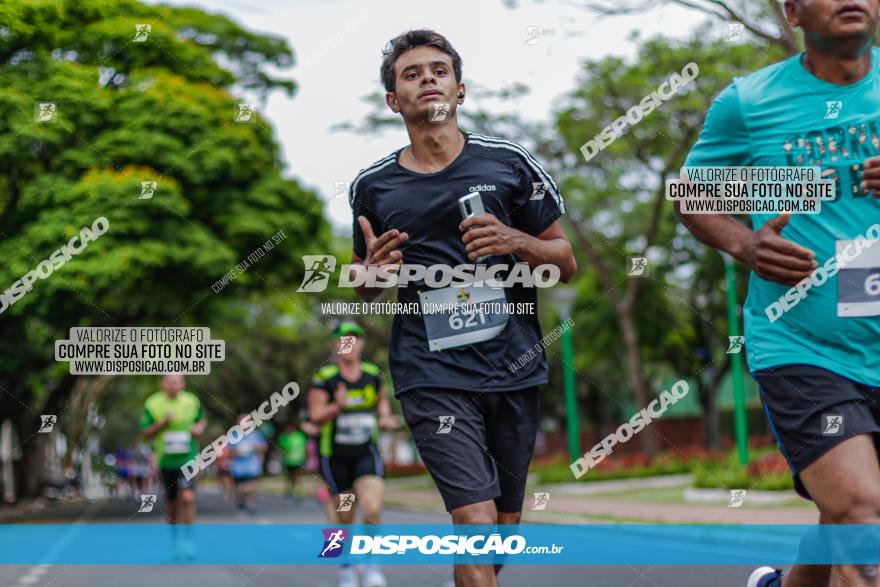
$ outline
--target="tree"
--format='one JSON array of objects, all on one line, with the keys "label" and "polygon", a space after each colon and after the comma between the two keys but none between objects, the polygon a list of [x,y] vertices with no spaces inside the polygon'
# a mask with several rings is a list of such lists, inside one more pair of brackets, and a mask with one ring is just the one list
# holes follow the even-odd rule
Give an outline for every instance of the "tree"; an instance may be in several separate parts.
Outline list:
[{"label": "tree", "polygon": [[[602,286],[620,332],[636,401],[642,407],[651,400],[649,377],[642,357],[658,354],[656,344],[646,345],[639,335],[647,323],[638,319],[648,296],[664,295],[656,290],[666,288],[676,306],[675,298],[688,299],[688,283],[679,288],[675,282],[682,280],[683,261],[699,261],[700,252],[691,250],[689,258],[684,256],[687,238],[665,199],[665,180],[676,177],[688,151],[695,141],[711,99],[737,75],[753,69],[769,57],[750,46],[703,41],[706,35],[699,32],[683,43],[657,38],[641,42],[637,59],[631,64],[613,56],[584,64],[584,75],[569,100],[570,104],[559,113],[556,126],[565,146],[558,158],[566,158],[568,171],[563,188],[571,205],[570,226],[576,242]],[[640,103],[673,74],[680,74],[688,62],[698,63],[699,74],[695,81],[633,125],[587,162],[583,156],[571,157],[584,144]],[[649,264],[650,279],[626,278],[629,257],[646,257]],[[643,435],[643,447],[651,454],[656,449],[651,431]],[[667,355],[666,360],[682,366],[690,362]],[[642,292],[646,285],[652,286],[653,292]],[[669,279],[677,269],[679,275],[674,281]],[[689,344],[678,349],[685,352]]]},{"label": "tree", "polygon": [[[582,0],[581,6],[592,13],[610,17],[624,15],[643,14],[651,10],[664,6],[673,6],[686,8],[719,21],[731,23],[741,23],[743,27],[760,40],[761,44],[766,44],[780,49],[789,56],[800,52],[800,42],[786,19],[782,3],[777,0],[596,0]],[[516,6],[516,2],[508,1],[507,5]]]},{"label": "tree", "polygon": [[[301,280],[304,246],[329,242],[330,232],[318,197],[282,175],[282,162],[270,126],[256,112],[248,118],[239,106],[279,89],[292,96],[295,84],[268,72],[293,65],[293,53],[282,38],[248,32],[226,18],[194,9],[146,5],[132,0],[5,2],[0,7],[0,104],[6,115],[0,121],[0,192],[0,284],[9,287],[96,218],[106,217],[110,229],[0,314],[0,414],[15,421],[25,452],[21,471],[30,472],[26,492],[37,491],[34,436],[38,413],[64,413],[78,378],[67,374],[68,364],[54,362],[54,340],[66,338],[72,326],[215,325],[222,308],[254,292],[276,291]],[[219,294],[211,291],[214,283],[280,230],[285,231],[285,240]],[[51,102],[51,120],[41,122],[34,112]],[[142,182],[156,182],[152,198],[141,198]],[[150,24],[146,38],[135,42],[136,25]]]}]

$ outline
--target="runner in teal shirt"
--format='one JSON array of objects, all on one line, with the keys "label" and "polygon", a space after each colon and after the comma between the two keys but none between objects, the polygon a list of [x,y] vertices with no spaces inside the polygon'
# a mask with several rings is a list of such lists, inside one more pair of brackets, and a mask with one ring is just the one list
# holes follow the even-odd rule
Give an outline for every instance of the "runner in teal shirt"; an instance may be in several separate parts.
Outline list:
[{"label": "runner in teal shirt", "polygon": [[[717,97],[710,110],[699,139],[687,158],[686,166],[819,166],[825,177],[837,180],[837,201],[823,201],[820,214],[794,214],[781,236],[814,252],[820,266],[836,254],[835,243],[839,240],[853,240],[880,220],[880,202],[860,187],[864,159],[880,155],[880,49],[872,48],[872,72],[851,85],[837,85],[815,77],[803,66],[801,54],[736,80]],[[865,384],[880,385],[880,307],[869,316],[838,316],[839,279],[853,280],[844,270],[820,286],[811,288],[803,299],[772,323],[766,309],[791,287],[763,279],[752,272],[744,313],[747,356],[751,371],[792,363],[816,365]],[[776,215],[752,214],[752,224],[755,231]]]},{"label": "runner in teal shirt", "polygon": [[[880,14],[880,1],[786,0],[783,5],[788,23],[803,30],[805,52],[735,81],[713,101],[698,141],[685,162],[687,167],[758,166],[816,167],[836,185],[836,200],[822,201],[820,214],[751,214],[751,229],[725,214],[690,215],[677,208],[682,222],[700,241],[732,255],[752,270],[744,311],[745,343],[750,369],[760,387],[762,403],[781,450],[792,468],[797,492],[816,501],[821,524],[880,524],[878,445],[880,426],[880,289],[880,245],[873,244],[880,236],[880,201],[873,196],[880,191],[880,51],[872,46]],[[794,565],[786,574],[786,585],[830,585],[832,568],[826,565]],[[877,567],[872,565],[840,565],[833,570],[842,585],[876,584]],[[748,587],[781,587],[783,571],[762,566],[748,579]],[[804,297],[795,289],[797,304],[777,302],[794,287],[807,292]],[[845,268],[835,273],[834,257],[846,258]]]}]

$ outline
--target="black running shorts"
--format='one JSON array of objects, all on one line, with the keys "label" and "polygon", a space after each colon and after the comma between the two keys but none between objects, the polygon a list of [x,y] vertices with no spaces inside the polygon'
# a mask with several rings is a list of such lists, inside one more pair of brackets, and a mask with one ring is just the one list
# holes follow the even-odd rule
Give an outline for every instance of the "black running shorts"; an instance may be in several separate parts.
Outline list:
[{"label": "black running shorts", "polygon": [[498,511],[506,513],[521,512],[529,464],[533,453],[539,418],[540,396],[537,386],[520,390],[488,393],[437,389],[412,389],[399,395],[402,411],[416,443],[421,457],[441,493],[447,511],[482,501],[494,500]]},{"label": "black running shorts", "polygon": [[376,444],[369,444],[364,451],[359,454],[344,458],[342,456],[334,455],[329,457],[321,456],[320,469],[321,473],[328,485],[329,490],[332,494],[337,495],[353,488],[355,480],[364,476],[372,476],[383,477],[383,463]]},{"label": "black running shorts", "polygon": [[195,478],[187,480],[181,468],[174,468],[172,469],[160,469],[160,473],[163,485],[165,489],[166,499],[171,502],[176,500],[179,490],[184,489],[193,489],[195,484]]}]

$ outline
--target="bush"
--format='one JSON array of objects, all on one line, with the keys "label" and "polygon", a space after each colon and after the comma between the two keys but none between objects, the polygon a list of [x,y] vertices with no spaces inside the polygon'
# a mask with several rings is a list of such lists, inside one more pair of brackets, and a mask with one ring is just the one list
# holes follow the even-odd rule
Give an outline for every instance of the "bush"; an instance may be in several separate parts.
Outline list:
[{"label": "bush", "polygon": [[793,489],[793,481],[790,470],[782,456],[774,449],[762,449],[754,452],[752,461],[746,467],[739,464],[736,453],[731,453],[727,460],[721,463],[705,462],[702,467],[694,468],[694,487],[707,488],[748,489],[773,491]]},{"label": "bush", "polygon": [[[629,455],[621,455],[616,458],[606,458],[596,468],[592,469],[578,480],[583,482],[631,478],[638,478],[662,475],[683,474],[691,471],[693,459],[689,460],[676,453],[665,453],[660,455],[652,461],[642,454]],[[537,476],[538,483],[549,484],[575,481],[574,477],[568,462],[563,459],[556,459],[542,464],[537,464],[533,469]]]},{"label": "bush", "polygon": [[[693,473],[695,487],[712,488],[770,490],[785,490],[794,488],[789,469],[785,461],[774,446],[751,448],[751,463],[746,467],[739,465],[737,451],[724,452],[712,451],[696,447],[662,453],[651,461],[644,454],[616,455],[605,459],[578,480],[582,482],[646,477],[664,475]],[[534,463],[532,470],[536,474],[538,484],[552,484],[576,481],[564,456],[557,456]]]},{"label": "bush", "polygon": [[398,478],[425,475],[426,469],[422,463],[414,463],[409,465],[386,465],[383,475],[386,478]]}]

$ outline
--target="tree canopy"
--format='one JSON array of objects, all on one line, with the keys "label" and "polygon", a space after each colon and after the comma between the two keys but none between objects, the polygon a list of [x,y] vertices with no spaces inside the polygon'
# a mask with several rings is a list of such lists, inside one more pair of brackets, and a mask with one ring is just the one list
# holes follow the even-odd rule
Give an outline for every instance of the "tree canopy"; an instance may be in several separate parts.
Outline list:
[{"label": "tree canopy", "polygon": [[[70,326],[209,325],[221,339],[226,328],[233,328],[254,296],[275,296],[302,279],[301,254],[329,242],[331,235],[319,197],[288,177],[272,127],[260,114],[259,103],[273,90],[293,95],[295,83],[276,74],[294,64],[293,52],[284,38],[248,31],[226,17],[196,9],[148,5],[129,0],[69,0],[0,3],[0,129],[0,275],[0,284],[5,290],[97,218],[106,217],[109,229],[0,313],[0,413],[16,422],[22,441],[32,435],[38,413],[63,413],[77,379],[67,374],[68,364],[54,362],[54,340],[66,338]],[[287,238],[218,293],[211,285],[282,229]],[[306,309],[288,303],[287,311],[305,313]]]}]

